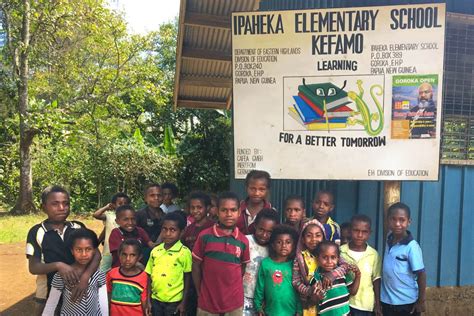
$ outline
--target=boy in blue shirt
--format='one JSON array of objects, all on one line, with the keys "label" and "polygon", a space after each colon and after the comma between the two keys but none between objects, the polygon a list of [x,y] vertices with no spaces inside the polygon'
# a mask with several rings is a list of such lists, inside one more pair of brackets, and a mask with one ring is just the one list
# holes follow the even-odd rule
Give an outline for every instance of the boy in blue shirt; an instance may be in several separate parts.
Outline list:
[{"label": "boy in blue shirt", "polygon": [[384,316],[410,316],[419,315],[425,311],[425,301],[426,275],[420,246],[413,238],[411,234],[407,229],[411,222],[409,207],[402,203],[395,203],[388,208],[388,224],[390,231],[387,237],[387,242],[383,260],[383,268],[381,294],[382,310]]}]

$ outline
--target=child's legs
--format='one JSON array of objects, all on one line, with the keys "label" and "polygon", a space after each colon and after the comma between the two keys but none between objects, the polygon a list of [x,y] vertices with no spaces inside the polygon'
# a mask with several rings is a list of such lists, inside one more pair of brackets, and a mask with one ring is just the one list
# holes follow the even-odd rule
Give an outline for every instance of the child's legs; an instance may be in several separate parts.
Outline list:
[{"label": "child's legs", "polygon": [[372,316],[375,314],[372,312],[359,310],[351,307],[350,309],[351,311],[351,316]]},{"label": "child's legs", "polygon": [[37,275],[36,280],[36,290],[34,299],[35,303],[35,315],[37,315],[41,316],[47,301],[48,293],[47,280],[47,276],[45,275]]},{"label": "child's legs", "polygon": [[43,312],[44,308],[46,304],[46,301],[35,300],[35,305],[34,303],[35,308],[34,313],[35,316],[41,316]]},{"label": "child's legs", "polygon": [[243,315],[243,306],[239,308],[229,312],[227,312],[223,315],[225,316],[239,316]]},{"label": "child's legs", "polygon": [[420,316],[420,313],[414,312],[415,313],[410,313],[413,308],[414,304],[398,305],[392,305],[384,303],[382,303],[382,311],[384,316]]},{"label": "child's legs", "polygon": [[253,298],[245,297],[244,298],[243,315],[246,316],[253,316],[257,315],[256,311],[255,311]]},{"label": "child's legs", "polygon": [[151,300],[152,306],[152,315],[155,316],[171,316],[175,315],[176,309],[179,303],[179,302],[168,303],[159,301],[154,299]]}]

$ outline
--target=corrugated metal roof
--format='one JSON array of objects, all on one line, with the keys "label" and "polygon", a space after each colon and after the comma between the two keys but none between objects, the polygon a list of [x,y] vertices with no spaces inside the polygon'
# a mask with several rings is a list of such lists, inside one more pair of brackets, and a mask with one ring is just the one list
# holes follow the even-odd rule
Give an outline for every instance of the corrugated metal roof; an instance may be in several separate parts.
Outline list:
[{"label": "corrugated metal roof", "polygon": [[255,11],[258,7],[259,0],[181,0],[178,36],[177,63],[175,80],[174,101],[175,107],[211,108],[228,108],[231,102],[232,88],[232,72],[231,13],[239,11]]}]

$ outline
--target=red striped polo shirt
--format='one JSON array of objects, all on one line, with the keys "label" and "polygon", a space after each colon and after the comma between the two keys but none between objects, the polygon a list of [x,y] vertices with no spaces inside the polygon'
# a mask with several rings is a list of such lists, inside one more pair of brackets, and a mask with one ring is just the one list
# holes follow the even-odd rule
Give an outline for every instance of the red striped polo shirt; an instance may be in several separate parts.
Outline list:
[{"label": "red striped polo shirt", "polygon": [[200,232],[198,237],[194,246],[192,254],[194,259],[201,262],[202,276],[198,306],[202,310],[212,313],[225,313],[234,310],[243,306],[243,293],[242,264],[250,263],[249,242],[236,226],[231,235],[226,235],[216,224]]}]

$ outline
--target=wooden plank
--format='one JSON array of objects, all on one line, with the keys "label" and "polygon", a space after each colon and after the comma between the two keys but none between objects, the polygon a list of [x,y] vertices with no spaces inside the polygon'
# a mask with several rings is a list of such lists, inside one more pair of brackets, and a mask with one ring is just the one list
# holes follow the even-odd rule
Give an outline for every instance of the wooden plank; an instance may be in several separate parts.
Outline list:
[{"label": "wooden plank", "polygon": [[212,77],[192,76],[182,76],[180,84],[182,86],[195,86],[204,87],[225,88],[232,88],[232,78],[218,77]]},{"label": "wooden plank", "polygon": [[210,100],[196,100],[178,99],[177,101],[177,105],[178,107],[189,108],[212,109],[225,109],[226,105],[226,102],[221,102]]},{"label": "wooden plank", "polygon": [[186,11],[186,0],[180,0],[179,22],[177,40],[176,56],[175,81],[173,95],[173,110],[176,111],[177,107],[177,103],[179,91],[180,76],[181,70],[182,60],[181,55],[183,47],[184,35],[184,15]]},{"label": "wooden plank", "polygon": [[184,22],[185,25],[203,27],[207,27],[231,30],[231,17],[222,15],[213,15],[198,13],[199,12],[187,11]]},{"label": "wooden plank", "polygon": [[219,51],[215,51],[206,49],[202,49],[183,47],[182,53],[181,55],[183,59],[195,59],[206,60],[226,62],[232,62],[232,56],[230,52]]}]

